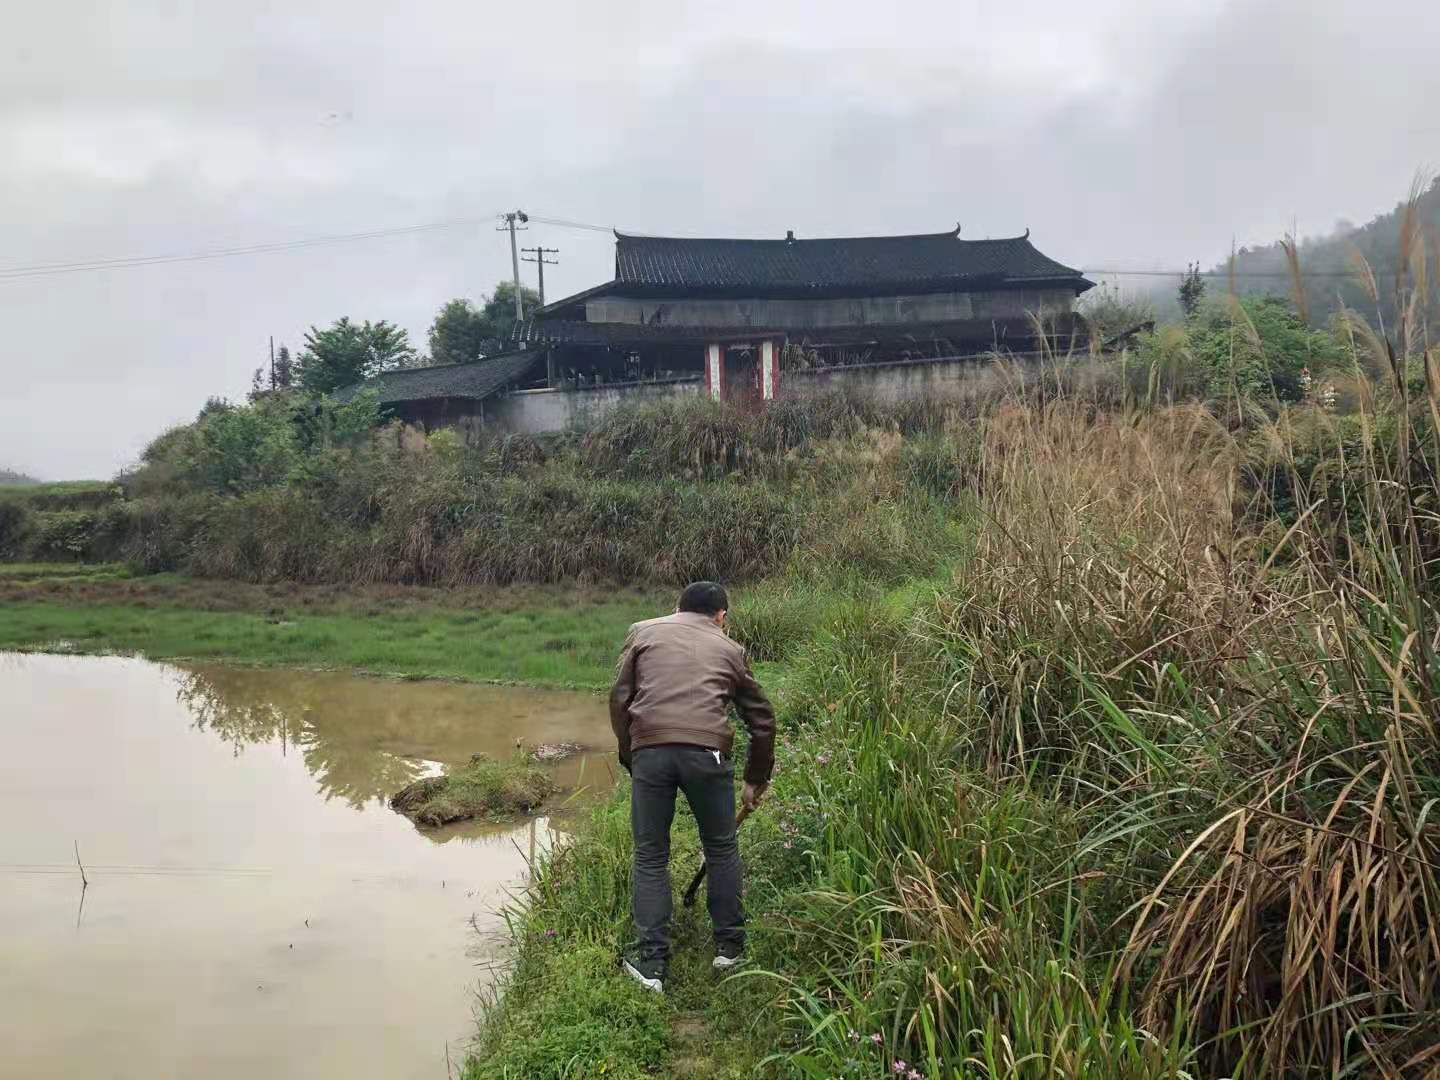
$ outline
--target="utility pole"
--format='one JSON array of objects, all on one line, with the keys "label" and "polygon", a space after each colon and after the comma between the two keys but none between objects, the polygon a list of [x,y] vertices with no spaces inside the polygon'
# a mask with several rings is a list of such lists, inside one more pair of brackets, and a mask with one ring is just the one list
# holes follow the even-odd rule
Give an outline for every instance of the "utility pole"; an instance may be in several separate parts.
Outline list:
[{"label": "utility pole", "polygon": [[522,229],[528,222],[528,216],[522,210],[500,214],[503,223],[495,231],[509,231],[512,260],[516,322],[523,321],[523,302],[519,270],[519,260],[516,236],[517,220]]},{"label": "utility pole", "polygon": [[523,253],[535,253],[535,258],[525,258],[521,261],[538,264],[539,301],[542,308],[545,304],[544,265],[558,265],[558,259],[546,259],[546,254],[558,254],[559,249],[552,249],[539,246],[533,248],[520,249]]},{"label": "utility pole", "polygon": [[275,362],[274,343],[273,334],[269,338],[270,366],[270,388],[273,392],[275,388]]}]

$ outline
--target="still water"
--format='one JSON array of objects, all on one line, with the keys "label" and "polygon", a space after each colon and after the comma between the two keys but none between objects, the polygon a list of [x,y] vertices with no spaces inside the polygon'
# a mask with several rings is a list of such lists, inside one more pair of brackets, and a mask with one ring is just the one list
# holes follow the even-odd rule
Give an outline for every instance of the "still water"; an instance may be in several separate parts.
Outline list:
[{"label": "still water", "polygon": [[[524,880],[530,853],[552,842],[562,821],[546,817],[509,827],[475,824],[424,833],[383,804],[403,784],[481,751],[504,757],[524,742],[567,741],[602,749],[610,736],[601,699],[580,694],[234,668],[163,665],[130,659],[0,654],[0,1078],[171,1078],[442,1078],[448,1053],[458,1076],[477,995],[501,949],[497,909]],[[609,785],[611,772],[598,752],[557,765],[561,784],[583,791]],[[82,889],[76,846],[90,884]]]}]

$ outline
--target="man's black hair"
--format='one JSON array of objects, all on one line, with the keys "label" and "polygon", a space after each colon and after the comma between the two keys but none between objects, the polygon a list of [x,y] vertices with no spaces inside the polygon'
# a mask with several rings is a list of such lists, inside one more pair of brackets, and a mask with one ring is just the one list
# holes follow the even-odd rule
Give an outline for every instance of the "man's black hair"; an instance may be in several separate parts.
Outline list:
[{"label": "man's black hair", "polygon": [[678,610],[682,612],[690,612],[713,616],[723,610],[727,610],[729,605],[727,592],[722,586],[712,581],[698,581],[690,584],[683,590],[678,603]]}]

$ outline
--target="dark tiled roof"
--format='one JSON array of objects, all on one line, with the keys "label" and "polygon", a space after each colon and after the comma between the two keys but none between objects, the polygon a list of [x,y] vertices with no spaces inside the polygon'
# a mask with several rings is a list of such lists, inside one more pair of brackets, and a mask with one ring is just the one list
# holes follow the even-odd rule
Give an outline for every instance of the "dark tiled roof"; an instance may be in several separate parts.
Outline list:
[{"label": "dark tiled roof", "polygon": [[441,398],[484,399],[514,384],[528,381],[543,355],[531,350],[497,356],[469,363],[394,370],[337,391],[333,396],[337,401],[348,402],[364,390],[377,390],[382,405],[400,402]]},{"label": "dark tiled roof", "polygon": [[802,295],[839,290],[934,290],[948,286],[975,287],[987,284],[1065,283],[1082,290],[1090,285],[1076,270],[1042,255],[1030,242],[1028,236],[991,240],[962,240],[957,232],[903,236],[809,239],[689,239],[616,234],[616,289],[781,290]]}]

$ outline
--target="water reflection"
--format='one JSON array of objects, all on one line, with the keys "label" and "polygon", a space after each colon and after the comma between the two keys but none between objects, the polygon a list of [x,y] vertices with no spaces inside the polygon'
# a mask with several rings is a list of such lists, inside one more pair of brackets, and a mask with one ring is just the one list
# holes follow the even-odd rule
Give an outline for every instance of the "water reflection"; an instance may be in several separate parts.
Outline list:
[{"label": "water reflection", "polygon": [[561,788],[609,783],[609,774],[599,759],[608,729],[601,700],[584,695],[519,688],[366,679],[342,674],[206,666],[179,668],[177,700],[191,714],[194,726],[223,740],[238,757],[250,744],[276,744],[284,754],[299,753],[326,800],[337,798],[357,809],[447,765],[463,764],[477,751],[500,757],[543,742],[576,742],[595,750],[556,767]]},{"label": "water reflection", "polygon": [[184,671],[177,688],[177,700],[192,713],[195,729],[210,732],[231,746],[238,757],[250,743],[279,743],[284,754],[299,752],[326,799],[339,798],[359,810],[376,798],[383,798],[432,770],[431,763],[397,757],[346,731],[332,720],[326,729],[316,712],[287,688],[255,686],[253,677],[237,678],[222,671]]}]

